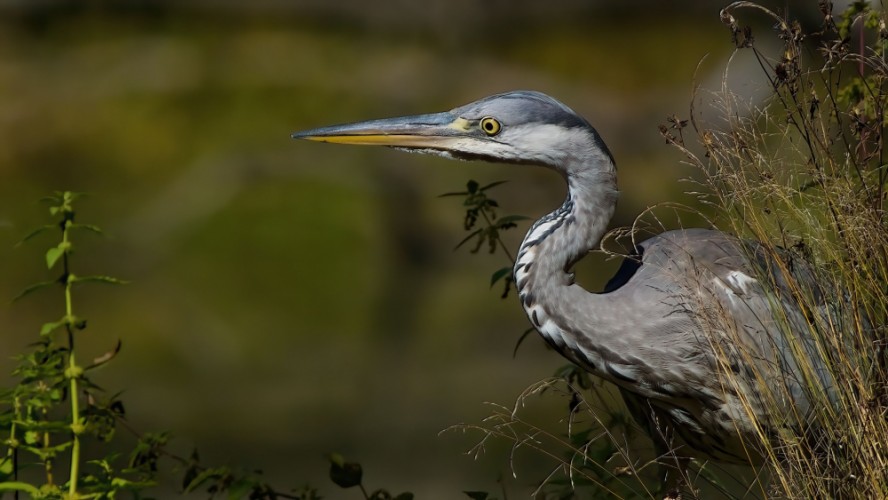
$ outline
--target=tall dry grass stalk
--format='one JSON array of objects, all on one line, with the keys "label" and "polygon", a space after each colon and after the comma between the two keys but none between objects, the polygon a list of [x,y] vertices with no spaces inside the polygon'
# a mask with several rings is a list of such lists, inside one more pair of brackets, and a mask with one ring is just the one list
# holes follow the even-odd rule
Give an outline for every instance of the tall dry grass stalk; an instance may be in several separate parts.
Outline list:
[{"label": "tall dry grass stalk", "polygon": [[[888,35],[883,13],[860,1],[836,16],[828,2],[817,2],[824,22],[814,33],[805,33],[801,25],[752,2],[736,2],[722,10],[722,20],[731,30],[738,54],[754,56],[767,80],[771,95],[763,102],[744,101],[729,89],[726,75],[722,89],[698,96],[717,117],[706,120],[694,109],[689,123],[674,122],[660,131],[701,172],[702,200],[715,208],[719,228],[763,244],[750,249],[749,261],[761,264],[758,279],[771,285],[775,325],[782,330],[785,345],[775,346],[781,359],[761,360],[751,353],[730,350],[739,343],[711,341],[719,357],[725,391],[738,395],[745,413],[741,419],[757,436],[746,443],[752,453],[764,456],[771,481],[760,486],[762,496],[786,498],[888,498],[888,362],[886,358],[886,318],[888,314],[888,220],[885,213],[888,182],[884,137],[888,99],[888,66],[885,59]],[[783,49],[775,58],[758,49],[749,28],[742,27],[741,20],[751,14],[763,15],[775,24],[773,34]],[[702,321],[724,335],[729,321],[718,311],[708,311]],[[754,387],[744,387],[744,377],[737,377],[729,366],[738,361],[753,369]],[[686,125],[696,134],[699,144],[690,145]],[[801,393],[811,407],[792,405]],[[804,316],[795,318],[786,304],[793,304]]]}]

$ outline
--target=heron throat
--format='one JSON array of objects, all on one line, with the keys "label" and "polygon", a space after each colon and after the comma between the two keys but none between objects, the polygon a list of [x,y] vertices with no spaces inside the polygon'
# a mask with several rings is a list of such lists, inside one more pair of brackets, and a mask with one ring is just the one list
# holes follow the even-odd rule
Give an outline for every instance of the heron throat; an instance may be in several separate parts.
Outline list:
[{"label": "heron throat", "polygon": [[618,196],[615,167],[608,156],[600,155],[591,167],[574,169],[572,174],[565,175],[568,186],[568,196],[560,207],[537,221],[528,232],[519,250],[514,269],[514,276],[521,304],[531,322],[544,338],[570,359],[597,372],[603,356],[609,350],[606,328],[602,328],[600,341],[587,331],[580,335],[579,331],[587,329],[575,323],[579,311],[597,311],[601,308],[588,307],[588,301],[596,302],[596,295],[575,284],[572,266],[590,251],[598,248],[614,212]]}]

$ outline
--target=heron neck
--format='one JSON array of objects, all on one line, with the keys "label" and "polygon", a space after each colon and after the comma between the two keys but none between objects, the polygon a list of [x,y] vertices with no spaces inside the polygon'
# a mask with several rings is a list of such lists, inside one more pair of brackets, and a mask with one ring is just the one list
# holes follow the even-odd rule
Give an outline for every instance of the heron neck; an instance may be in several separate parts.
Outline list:
[{"label": "heron neck", "polygon": [[[514,271],[515,280],[522,306],[536,329],[568,357],[594,368],[598,354],[589,350],[608,350],[606,329],[599,329],[595,316],[600,310],[606,317],[606,309],[599,304],[587,304],[600,300],[598,296],[587,291],[575,283],[571,268],[581,258],[599,245],[615,209],[617,197],[615,170],[611,162],[582,174],[567,176],[569,190],[567,198],[561,207],[537,221],[526,236],[519,250]],[[589,332],[589,319],[594,330],[602,335],[602,339],[593,341],[593,345],[580,347],[576,343],[594,339],[594,332]],[[572,332],[583,331],[582,337]]]},{"label": "heron neck", "polygon": [[615,173],[612,167],[607,170],[595,172],[586,176],[568,176],[568,196],[560,207],[537,221],[528,232],[520,248],[515,267],[515,277],[519,291],[526,288],[538,288],[544,285],[573,285],[571,267],[588,252],[597,248],[615,210],[617,195]]}]

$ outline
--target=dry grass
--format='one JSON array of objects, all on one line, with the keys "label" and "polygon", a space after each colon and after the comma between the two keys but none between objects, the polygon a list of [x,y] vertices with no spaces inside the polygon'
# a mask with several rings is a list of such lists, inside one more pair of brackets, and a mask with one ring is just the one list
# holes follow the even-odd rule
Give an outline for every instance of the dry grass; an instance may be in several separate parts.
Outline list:
[{"label": "dry grass", "polygon": [[[700,170],[707,201],[721,216],[717,223],[724,230],[762,243],[772,263],[758,278],[772,281],[775,323],[781,327],[796,370],[779,373],[759,364],[754,392],[758,401],[744,401],[744,409],[759,438],[747,444],[764,455],[772,479],[761,489],[770,498],[885,498],[888,494],[888,384],[885,319],[888,315],[888,225],[885,211],[887,176],[883,135],[886,125],[885,106],[888,102],[888,68],[884,56],[888,32],[880,15],[861,4],[832,19],[824,7],[824,26],[818,34],[804,34],[801,27],[753,3],[738,2],[724,9],[722,19],[732,29],[739,51],[752,51],[771,85],[772,95],[763,103],[742,102],[726,85],[705,100],[717,107],[719,123],[703,123],[693,111],[690,124],[704,149],[699,155],[686,143],[680,126],[663,133]],[[770,17],[784,50],[774,59],[756,49],[748,32],[736,20],[752,10]],[[786,384],[775,383],[775,377],[792,378],[811,405],[810,410],[792,406]],[[806,313],[802,328],[783,304],[795,304]],[[723,384],[736,386],[741,383],[725,368]],[[726,330],[718,315],[711,319],[714,329]],[[725,366],[736,353],[721,352]],[[740,353],[746,363],[755,364],[750,353]],[[823,380],[833,380],[834,390],[829,390]],[[774,422],[769,415],[781,415],[786,419]]]}]

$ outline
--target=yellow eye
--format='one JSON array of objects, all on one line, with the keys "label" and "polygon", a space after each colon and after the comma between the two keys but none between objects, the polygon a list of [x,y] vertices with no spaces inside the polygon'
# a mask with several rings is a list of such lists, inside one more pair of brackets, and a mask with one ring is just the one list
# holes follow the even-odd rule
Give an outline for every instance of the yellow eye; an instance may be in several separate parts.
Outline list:
[{"label": "yellow eye", "polygon": [[480,120],[480,127],[487,135],[491,136],[495,135],[499,132],[501,128],[501,124],[495,119],[491,117],[485,117]]}]

